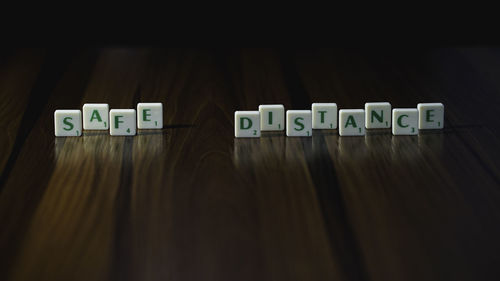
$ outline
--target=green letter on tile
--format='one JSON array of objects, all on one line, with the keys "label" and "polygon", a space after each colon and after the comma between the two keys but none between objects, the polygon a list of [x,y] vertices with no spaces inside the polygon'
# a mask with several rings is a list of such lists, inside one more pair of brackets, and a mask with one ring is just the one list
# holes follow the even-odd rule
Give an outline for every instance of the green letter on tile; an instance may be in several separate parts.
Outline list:
[{"label": "green letter on tile", "polygon": [[[250,118],[246,117],[241,117],[240,120],[240,129],[246,129],[244,130],[251,128],[252,126],[252,120]],[[244,120],[247,120],[248,121],[248,125],[246,128],[244,125]]]},{"label": "green letter on tile", "polygon": [[67,131],[71,131],[74,127],[74,126],[71,122],[67,121],[69,120],[67,119],[72,120],[72,117],[65,117],[63,120],[63,122],[64,124],[70,126],[68,127],[64,127],[63,129]]},{"label": "green letter on tile", "polygon": [[405,128],[409,126],[410,125],[403,125],[402,123],[402,119],[403,117],[407,117],[409,116],[404,114],[398,117],[398,121],[397,122],[399,126]]},{"label": "green letter on tile", "polygon": [[123,123],[125,122],[118,119],[124,116],[116,115],[115,118],[115,128],[118,129],[119,127],[119,123]]},{"label": "green letter on tile", "polygon": [[91,123],[95,118],[96,120],[97,118],[98,122],[102,122],[101,116],[100,115],[98,111],[99,110],[93,110],[90,120]]},{"label": "green letter on tile", "polygon": [[143,121],[152,121],[149,119],[147,119],[147,116],[151,116],[151,114],[148,114],[147,111],[151,111],[151,109],[144,109],[143,112]]},{"label": "green letter on tile", "polygon": [[434,120],[429,119],[435,115],[431,114],[431,112],[435,110],[431,109],[429,110],[427,110],[426,113],[426,122],[434,122]]},{"label": "green letter on tile", "polygon": [[347,121],[345,125],[345,129],[346,127],[347,129],[348,125],[352,125],[355,129],[357,126],[357,125],[353,116],[351,115],[349,115],[347,119]]},{"label": "green letter on tile", "polygon": [[374,121],[374,116],[381,124],[383,121],[383,111],[379,112],[382,114],[378,115],[376,111],[372,110],[371,113],[372,113],[371,118],[371,123],[375,122]]},{"label": "green letter on tile", "polygon": [[294,129],[294,130],[299,131],[300,131],[304,129],[304,125],[303,124],[299,122],[299,120],[301,121],[305,118],[300,117],[296,117],[298,118],[295,118],[294,123],[300,127],[300,128],[299,130],[296,126]]},{"label": "green letter on tile", "polygon": [[324,123],[324,114],[328,111],[318,111],[320,114],[320,123]]}]

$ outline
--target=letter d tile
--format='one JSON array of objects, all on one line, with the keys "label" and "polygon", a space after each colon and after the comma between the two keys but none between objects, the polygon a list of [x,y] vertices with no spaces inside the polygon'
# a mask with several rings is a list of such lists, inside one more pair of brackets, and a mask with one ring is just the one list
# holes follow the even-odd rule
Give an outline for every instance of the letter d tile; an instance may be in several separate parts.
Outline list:
[{"label": "letter d tile", "polygon": [[235,132],[235,137],[239,138],[246,137],[261,137],[260,119],[260,115],[259,111],[235,111],[235,118],[234,122]]}]

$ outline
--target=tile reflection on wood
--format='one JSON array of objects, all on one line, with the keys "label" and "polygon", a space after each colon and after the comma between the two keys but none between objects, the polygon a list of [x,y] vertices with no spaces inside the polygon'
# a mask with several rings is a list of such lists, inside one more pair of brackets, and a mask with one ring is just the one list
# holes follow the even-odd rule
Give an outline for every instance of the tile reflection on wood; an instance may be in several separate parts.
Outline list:
[{"label": "tile reflection on wood", "polygon": [[422,155],[418,143],[418,138],[410,136],[391,136],[391,155],[393,163],[396,164],[400,161],[408,162],[409,161],[415,160]]},{"label": "tile reflection on wood", "polygon": [[339,160],[346,161],[357,161],[366,158],[367,156],[368,149],[365,142],[365,138],[361,137],[351,138],[339,137],[338,144],[339,156]]},{"label": "tile reflection on wood", "polygon": [[[264,136],[259,139],[243,139],[235,138],[233,144],[232,156],[233,162],[238,168],[248,167],[250,168],[256,165],[265,166],[269,164],[276,164],[284,161],[285,155],[285,137],[281,135],[272,135]],[[269,135],[269,132],[265,133]]]}]

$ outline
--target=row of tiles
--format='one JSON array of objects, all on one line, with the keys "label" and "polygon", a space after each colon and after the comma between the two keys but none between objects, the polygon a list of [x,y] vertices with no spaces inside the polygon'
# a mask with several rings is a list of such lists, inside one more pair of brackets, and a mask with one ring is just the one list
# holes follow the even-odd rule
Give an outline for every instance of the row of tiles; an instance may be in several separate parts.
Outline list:
[{"label": "row of tiles", "polygon": [[444,125],[444,105],[440,103],[419,103],[416,108],[392,108],[390,102],[371,102],[365,104],[365,109],[345,109],[337,110],[337,103],[312,103],[312,110],[286,110],[286,123],[285,122],[285,110],[283,105],[260,105],[258,111],[235,111],[235,137],[260,137],[262,131],[281,131],[286,129],[286,136],[312,136],[312,129],[339,129],[339,136],[360,136],[365,135],[365,129],[392,128],[393,135],[416,135],[420,129],[442,129]]},{"label": "row of tiles", "polygon": [[[83,107],[83,130],[110,130],[110,135],[119,136],[136,135],[136,128],[143,129],[163,129],[163,108],[162,103],[137,103],[137,111],[134,109],[113,109],[109,110],[109,104],[86,103]],[[55,110],[54,116],[55,136],[82,136],[82,110]]]}]

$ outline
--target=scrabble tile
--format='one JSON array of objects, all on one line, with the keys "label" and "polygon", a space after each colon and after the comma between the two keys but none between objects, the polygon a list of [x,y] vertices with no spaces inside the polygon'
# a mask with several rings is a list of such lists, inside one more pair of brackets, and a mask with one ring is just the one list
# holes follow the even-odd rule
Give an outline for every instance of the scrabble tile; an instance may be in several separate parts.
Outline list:
[{"label": "scrabble tile", "polygon": [[260,119],[260,127],[262,131],[281,131],[285,129],[284,118],[284,105],[259,105]]},{"label": "scrabble tile", "polygon": [[442,129],[444,126],[444,105],[441,103],[418,103],[417,107],[419,114],[418,125],[419,123],[419,129]]},{"label": "scrabble tile", "polygon": [[365,135],[365,111],[362,109],[340,109],[339,112],[339,136],[360,136]]},{"label": "scrabble tile", "polygon": [[110,135],[115,136],[127,136],[136,134],[136,109],[111,109],[109,113],[110,125]]},{"label": "scrabble tile", "polygon": [[338,112],[336,103],[312,103],[312,129],[337,129],[337,116]]},{"label": "scrabble tile", "polygon": [[286,115],[287,121],[286,128],[286,132],[287,136],[307,136],[312,137],[312,110],[287,110]]},{"label": "scrabble tile", "polygon": [[392,131],[393,135],[418,135],[418,110],[415,108],[395,108],[392,112]]},{"label": "scrabble tile", "polygon": [[86,130],[109,130],[109,104],[102,104],[88,103],[83,105],[83,128]]},{"label": "scrabble tile", "polygon": [[138,103],[137,108],[137,127],[140,129],[163,129],[163,110],[162,103]]},{"label": "scrabble tile", "polygon": [[391,104],[388,102],[370,102],[365,104],[365,126],[367,129],[390,128],[391,126]]},{"label": "scrabble tile", "polygon": [[82,115],[81,110],[55,110],[54,114],[55,136],[82,136]]},{"label": "scrabble tile", "polygon": [[239,138],[244,137],[261,137],[260,120],[260,115],[259,111],[235,111],[235,119],[234,123],[235,129],[235,137]]}]

